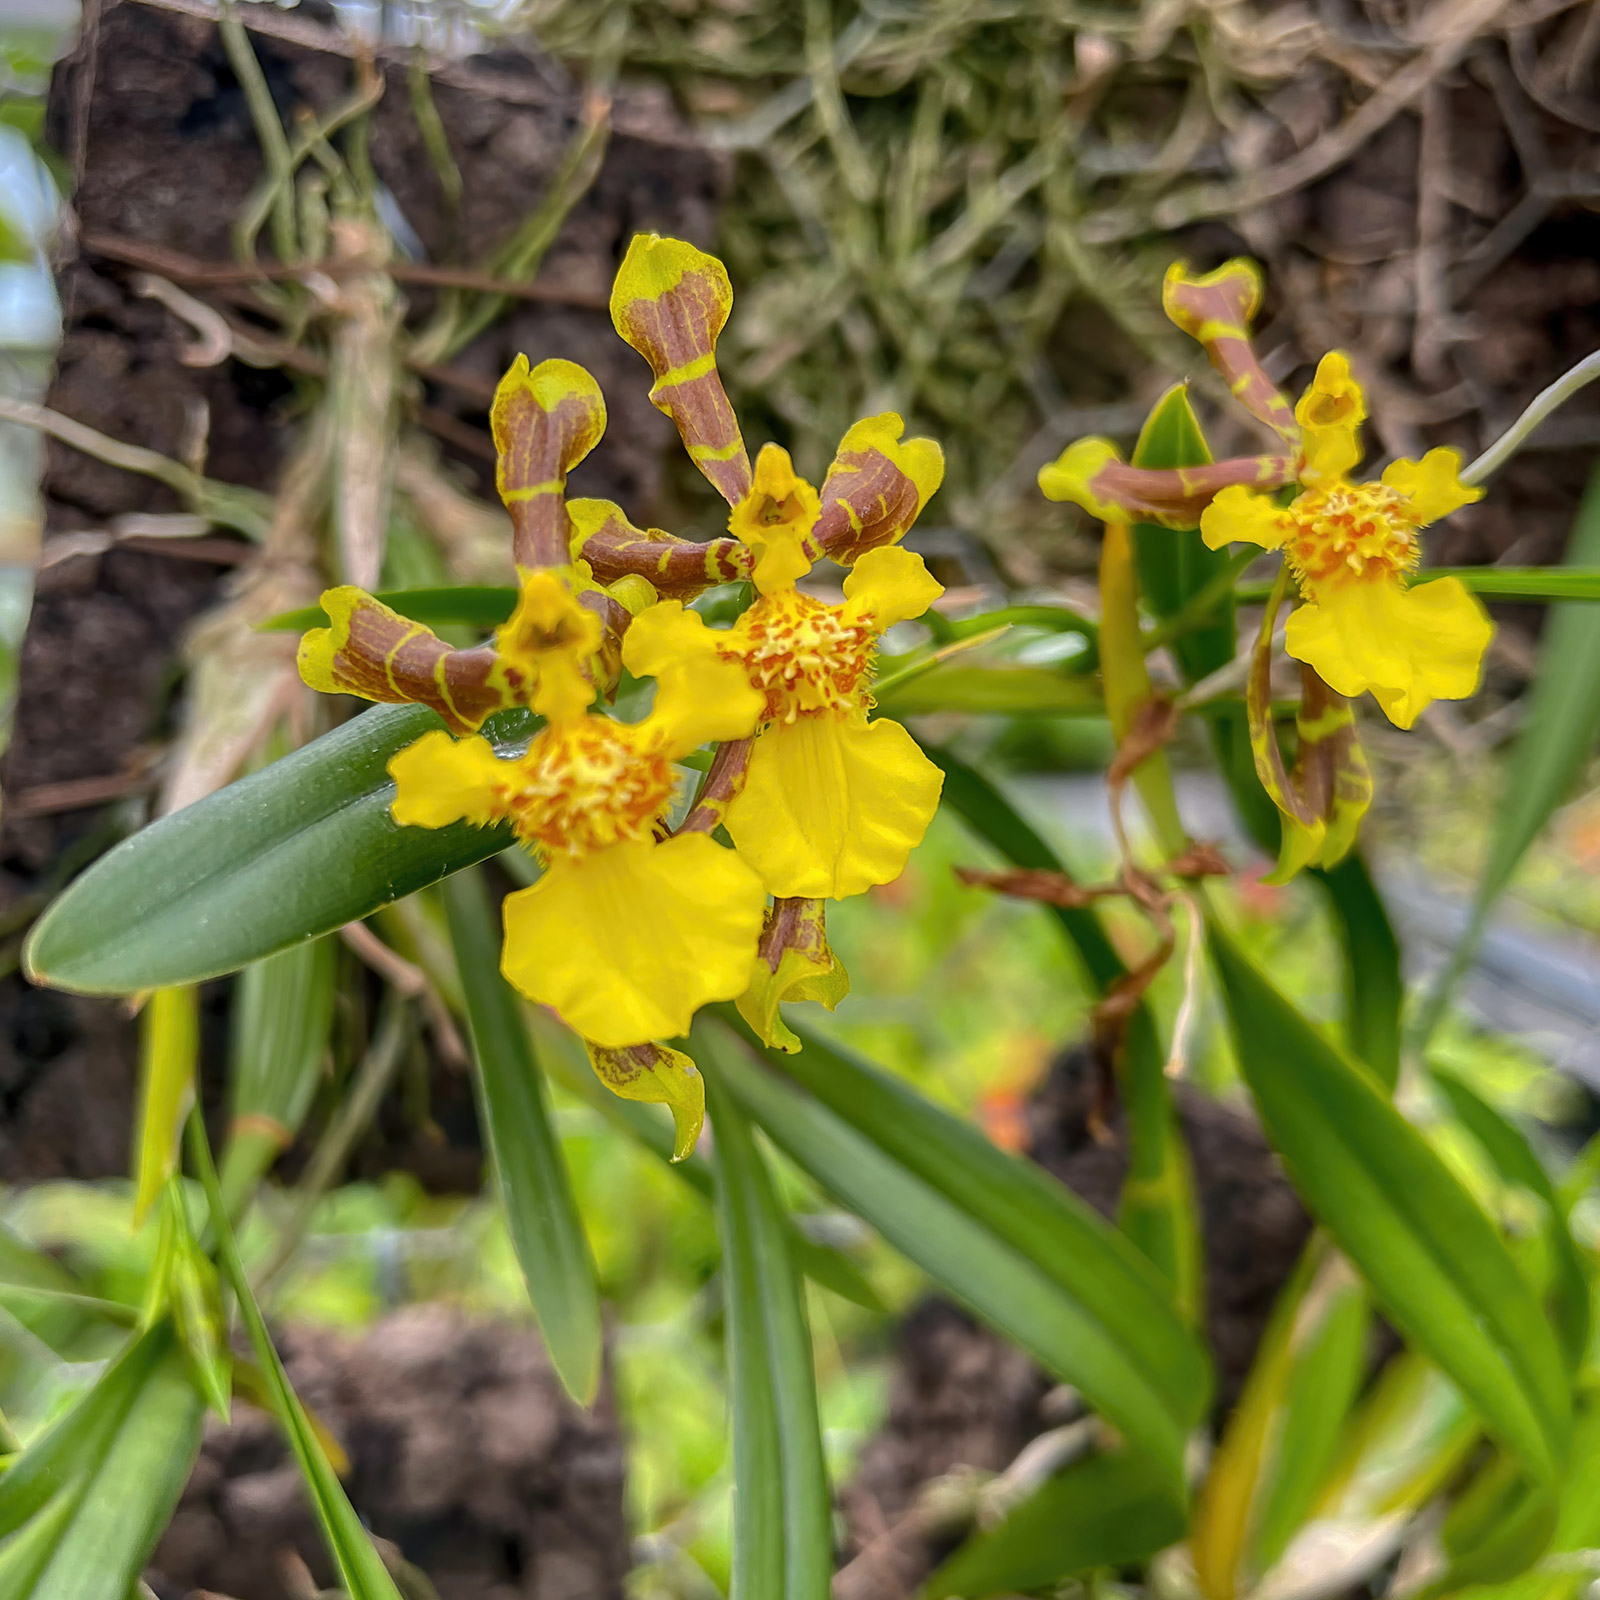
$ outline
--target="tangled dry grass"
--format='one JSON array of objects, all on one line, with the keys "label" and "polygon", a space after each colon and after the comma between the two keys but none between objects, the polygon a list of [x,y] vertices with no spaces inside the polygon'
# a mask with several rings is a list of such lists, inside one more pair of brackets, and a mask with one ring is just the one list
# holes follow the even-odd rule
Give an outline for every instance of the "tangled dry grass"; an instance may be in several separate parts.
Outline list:
[{"label": "tangled dry grass", "polygon": [[[1129,432],[1160,385],[1179,374],[1210,384],[1195,352],[1160,320],[1154,284],[1175,254],[1206,264],[1243,249],[1266,263],[1272,290],[1262,336],[1275,375],[1292,384],[1324,348],[1350,348],[1373,399],[1373,450],[1392,455],[1439,442],[1481,447],[1535,389],[1600,341],[1600,89],[1600,9],[1576,0],[1147,0],[1140,6],[1032,0],[525,0],[518,14],[553,63],[598,79],[663,77],[735,170],[719,243],[745,292],[726,347],[745,416],[786,440],[814,470],[854,414],[893,405],[942,435],[952,462],[944,516],[991,546],[1019,580],[1074,565],[1085,547],[1062,545],[1059,513],[1040,514],[1030,490],[1035,469],[1080,431]],[[1438,560],[1555,557],[1600,423],[1592,403],[1546,431],[1497,508],[1464,518]],[[1217,444],[1241,444],[1219,411]]]}]

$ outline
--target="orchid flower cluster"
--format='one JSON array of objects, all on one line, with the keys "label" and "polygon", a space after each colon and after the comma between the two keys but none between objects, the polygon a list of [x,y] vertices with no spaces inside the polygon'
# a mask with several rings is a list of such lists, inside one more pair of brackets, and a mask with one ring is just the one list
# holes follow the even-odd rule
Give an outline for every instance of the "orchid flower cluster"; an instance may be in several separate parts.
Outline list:
[{"label": "orchid flower cluster", "polygon": [[[1129,466],[1106,438],[1080,439],[1038,474],[1041,491],[1052,500],[1074,502],[1104,522],[1145,522],[1198,533],[1210,549],[1241,541],[1284,556],[1279,582],[1266,611],[1247,697],[1256,770],[1283,817],[1283,847],[1276,878],[1283,880],[1308,865],[1332,866],[1350,849],[1373,786],[1347,700],[1369,691],[1393,724],[1407,729],[1433,700],[1469,697],[1477,688],[1493,627],[1481,602],[1455,576],[1417,582],[1421,553],[1418,530],[1483,495],[1461,481],[1461,455],[1451,448],[1432,448],[1419,460],[1396,460],[1374,481],[1353,481],[1366,402],[1344,353],[1325,354],[1308,389],[1293,408],[1268,376],[1252,348],[1249,329],[1263,297],[1260,273],[1252,261],[1237,259],[1204,276],[1190,276],[1179,263],[1167,272],[1162,303],[1170,319],[1200,343],[1239,404],[1280,439],[1276,452],[1163,470]],[[1286,773],[1271,718],[1268,672],[1277,614],[1291,583],[1300,598],[1284,629],[1285,652],[1303,666],[1298,760]]]},{"label": "orchid flower cluster", "polygon": [[[499,491],[511,518],[519,598],[491,644],[458,650],[357,587],[332,588],[321,597],[330,625],[305,635],[300,673],[314,689],[432,707],[445,723],[392,758],[393,820],[401,826],[507,823],[544,872],[504,901],[503,974],[582,1036],[599,1077],[624,1097],[667,1103],[677,1123],[679,1156],[693,1147],[703,1113],[704,1088],[690,1059],[663,1042],[684,1035],[700,1006],[730,999],[769,1045],[800,1048],[778,1013],[779,1002],[813,998],[832,1009],[849,984],[826,939],[825,904],[897,878],[936,810],[943,776],[899,723],[868,717],[877,640],[893,624],[920,616],[942,592],[921,558],[898,545],[943,477],[942,451],[885,413],[850,428],[819,490],[799,477],[782,447],[765,444],[753,465],[716,367],[715,345],[733,306],[724,264],[684,242],[652,235],[634,238],[616,278],[610,304],[615,329],[652,367],[651,401],[675,423],[692,462],[729,503],[728,535],[699,543],[631,524],[611,501],[566,498],[567,477],[603,437],[606,405],[593,376],[571,361],[518,359],[498,387],[491,411]],[[501,755],[478,730],[492,712],[519,705],[543,720],[523,754]],[[711,587],[744,579],[755,599],[731,627],[713,628],[687,603]],[[623,672],[656,681],[652,708],[640,721],[622,721],[607,709]],[[837,604],[799,586],[823,555],[849,569]],[[716,749],[681,821],[688,758],[708,744]]]}]

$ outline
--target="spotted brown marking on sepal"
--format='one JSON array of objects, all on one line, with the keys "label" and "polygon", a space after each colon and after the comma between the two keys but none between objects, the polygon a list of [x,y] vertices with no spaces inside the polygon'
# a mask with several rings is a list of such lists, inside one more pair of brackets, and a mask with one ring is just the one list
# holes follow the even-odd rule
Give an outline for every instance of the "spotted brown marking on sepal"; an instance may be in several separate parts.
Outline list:
[{"label": "spotted brown marking on sepal", "polygon": [[1159,469],[1131,466],[1122,460],[1116,446],[1108,439],[1092,437],[1076,441],[1038,474],[1039,488],[1049,500],[1075,502],[1100,522],[1147,522],[1179,530],[1198,528],[1202,514],[1221,490],[1237,485],[1268,493],[1294,481],[1296,459],[1288,454],[1233,458],[1196,466]]},{"label": "spotted brown marking on sepal", "polygon": [[749,987],[736,1003],[740,1014],[767,1046],[792,1054],[801,1048],[801,1040],[784,1023],[778,1007],[785,1002],[816,1001],[832,1012],[850,990],[849,976],[829,946],[825,927],[826,900],[811,898],[777,898],[768,910]]},{"label": "spotted brown marking on sepal", "polygon": [[1291,404],[1263,370],[1250,341],[1251,323],[1261,304],[1263,288],[1260,270],[1252,261],[1238,257],[1210,273],[1191,278],[1181,262],[1169,267],[1163,286],[1163,307],[1171,320],[1203,346],[1214,367],[1227,382],[1232,394],[1251,413],[1288,441],[1297,445],[1300,436]]},{"label": "spotted brown marking on sepal", "polygon": [[658,529],[641,530],[631,524],[615,503],[599,500],[573,500],[566,506],[573,525],[572,556],[588,564],[597,582],[606,587],[628,576],[645,577],[661,598],[688,600],[719,583],[748,578],[753,564],[753,553],[736,539],[727,536],[703,542],[688,541]]},{"label": "spotted brown marking on sepal", "polygon": [[593,450],[605,431],[605,403],[595,379],[582,367],[566,360],[546,360],[530,370],[526,356],[519,355],[498,386],[489,416],[497,453],[497,487],[512,520],[514,561],[520,568],[561,567],[568,562],[572,527],[564,504],[567,474]]},{"label": "spotted brown marking on sepal", "polygon": [[359,589],[347,586],[324,591],[320,603],[330,619],[330,627],[308,631],[297,653],[302,680],[319,692],[352,694],[374,702],[423,704],[435,710],[455,733],[474,732],[491,712],[513,703],[496,671],[497,655],[490,646],[469,650],[452,649],[424,626],[402,616]]},{"label": "spotted brown marking on sepal", "polygon": [[683,1160],[694,1151],[704,1120],[705,1099],[704,1082],[689,1056],[654,1041],[622,1047],[603,1047],[584,1041],[592,1068],[603,1084],[621,1098],[668,1106],[675,1124],[674,1162]]},{"label": "spotted brown marking on sepal", "polygon": [[618,599],[596,587],[581,589],[578,595],[579,604],[599,618],[601,623],[600,645],[591,662],[597,688],[602,697],[609,698],[617,688],[622,670],[621,647],[623,637],[631,620],[631,614]]},{"label": "spotted brown marking on sepal", "polygon": [[1286,584],[1281,579],[1266,610],[1252,661],[1246,696],[1250,740],[1258,775],[1282,818],[1282,842],[1277,866],[1264,882],[1285,883],[1308,865],[1333,866],[1350,851],[1373,794],[1373,776],[1359,740],[1352,703],[1329,687],[1310,666],[1301,665],[1302,697],[1297,715],[1298,747],[1294,769],[1286,769],[1272,717],[1270,686],[1271,640]]},{"label": "spotted brown marking on sepal", "polygon": [[824,552],[846,565],[868,550],[896,542],[906,533],[943,479],[943,452],[934,440],[919,438],[902,441],[904,421],[892,412],[854,423],[843,439],[821,489],[821,512],[811,534]]},{"label": "spotted brown marking on sepal", "polygon": [[649,399],[673,420],[694,464],[731,505],[739,503],[750,488],[751,468],[738,423],[715,366],[715,345],[732,309],[732,292],[725,266],[717,259],[680,240],[641,234],[633,238],[613,285],[610,308],[617,333],[648,361],[656,378]]}]

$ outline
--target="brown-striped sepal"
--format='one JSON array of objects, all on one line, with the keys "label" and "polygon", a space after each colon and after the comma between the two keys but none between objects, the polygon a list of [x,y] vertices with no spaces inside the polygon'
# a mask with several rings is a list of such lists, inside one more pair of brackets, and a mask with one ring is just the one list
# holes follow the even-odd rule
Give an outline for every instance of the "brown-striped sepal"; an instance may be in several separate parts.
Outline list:
[{"label": "brown-striped sepal", "polygon": [[653,235],[635,235],[617,275],[609,304],[616,331],[649,362],[656,379],[649,396],[656,407],[672,418],[695,465],[731,505],[738,503],[750,488],[751,468],[737,421],[715,365],[715,345],[732,309],[732,289],[721,261],[680,240]]},{"label": "brown-striped sepal", "polygon": [[942,448],[934,441],[926,438],[901,439],[905,424],[897,414],[888,413],[856,422],[845,435],[821,489],[821,512],[812,534],[822,550],[838,562],[847,565],[868,550],[892,543],[904,536],[942,480],[944,467]]},{"label": "brown-striped sepal", "polygon": [[703,542],[687,541],[658,529],[641,530],[632,525],[613,502],[598,500],[574,500],[566,506],[573,525],[572,556],[587,563],[598,583],[608,586],[630,575],[646,578],[661,598],[692,599],[712,585],[748,577],[754,560],[751,551],[734,538],[723,537]]},{"label": "brown-striped sepal", "polygon": [[1197,466],[1161,469],[1137,467],[1124,463],[1114,442],[1091,436],[1072,443],[1056,461],[1039,470],[1038,485],[1049,500],[1074,502],[1100,521],[1147,522],[1182,530],[1198,528],[1203,511],[1223,488],[1238,485],[1268,493],[1292,481],[1297,463],[1290,454],[1232,458]]},{"label": "brown-striped sepal", "polygon": [[1174,263],[1167,272],[1163,288],[1163,306],[1170,320],[1202,345],[1214,367],[1223,376],[1234,396],[1248,411],[1294,445],[1300,438],[1291,404],[1263,370],[1250,341],[1251,324],[1263,298],[1260,269],[1250,260],[1236,257],[1211,273],[1191,278],[1181,263]]},{"label": "brown-striped sepal", "polygon": [[741,1016],[768,1046],[791,1054],[801,1049],[801,1041],[784,1022],[778,1008],[782,1002],[812,1000],[832,1011],[849,992],[849,976],[827,943],[825,924],[826,900],[780,897],[769,907],[749,987],[736,1003]]},{"label": "brown-striped sepal", "polygon": [[514,559],[519,568],[562,567],[569,561],[570,525],[564,501],[567,474],[597,445],[606,427],[605,403],[595,379],[581,366],[565,360],[549,359],[530,369],[526,356],[519,354],[497,388],[489,417],[497,453],[497,488],[512,518]]},{"label": "brown-striped sepal", "polygon": [[1293,770],[1286,770],[1272,716],[1270,693],[1270,643],[1278,606],[1270,604],[1254,657],[1246,695],[1250,738],[1258,776],[1281,814],[1282,838],[1278,865],[1265,882],[1286,883],[1307,865],[1334,866],[1350,849],[1373,796],[1371,771],[1359,740],[1352,703],[1331,689],[1310,666],[1301,665],[1302,699],[1297,715],[1298,749]]},{"label": "brown-striped sepal", "polygon": [[307,685],[321,692],[351,694],[375,702],[423,704],[435,710],[455,733],[474,732],[491,712],[511,703],[496,668],[497,658],[493,648],[452,649],[424,626],[402,616],[358,588],[346,586],[324,591],[320,604],[330,619],[330,626],[306,632],[297,654],[300,673]]}]

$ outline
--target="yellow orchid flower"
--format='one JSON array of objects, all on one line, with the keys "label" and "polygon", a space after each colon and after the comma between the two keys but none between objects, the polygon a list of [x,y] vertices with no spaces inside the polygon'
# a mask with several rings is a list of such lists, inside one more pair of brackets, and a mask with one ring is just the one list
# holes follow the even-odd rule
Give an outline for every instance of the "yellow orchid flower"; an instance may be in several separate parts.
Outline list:
[{"label": "yellow orchid flower", "polygon": [[1351,482],[1348,474],[1360,457],[1358,429],[1366,413],[1362,394],[1342,353],[1326,355],[1295,413],[1305,437],[1300,493],[1286,506],[1240,485],[1223,488],[1200,515],[1201,535],[1212,549],[1240,540],[1283,552],[1304,601],[1287,619],[1284,647],[1291,656],[1310,666],[1337,693],[1352,697],[1369,690],[1392,722],[1407,729],[1432,700],[1465,698],[1475,692],[1493,627],[1482,604],[1458,579],[1448,577],[1413,585],[1407,581],[1420,564],[1419,530],[1482,495],[1459,480],[1459,452],[1445,448],[1431,449],[1420,461],[1396,460],[1375,481]]},{"label": "yellow orchid flower", "polygon": [[[623,639],[623,662],[632,673],[658,679],[654,709],[639,723],[623,724],[587,710],[593,687],[580,702],[562,671],[560,699],[549,702],[548,720],[521,757],[501,758],[481,735],[457,740],[441,730],[427,734],[388,763],[397,788],[392,815],[402,825],[431,827],[505,820],[546,866],[540,881],[506,898],[502,972],[528,998],[551,1007],[592,1045],[611,1051],[685,1033],[699,1006],[739,996],[746,988],[763,922],[765,894],[754,870],[702,832],[661,838],[679,784],[673,763],[705,742],[748,735],[761,709],[760,698],[721,653],[699,617],[673,602],[641,612]],[[582,630],[582,608],[569,593],[563,617],[553,617],[549,594],[541,597],[541,621],[555,632]]]},{"label": "yellow orchid flower", "polygon": [[[1435,448],[1420,461],[1397,460],[1374,483],[1350,480],[1360,456],[1359,428],[1367,413],[1364,396],[1343,353],[1326,354],[1303,398],[1293,409],[1261,366],[1250,343],[1250,324],[1263,296],[1259,268],[1241,258],[1199,277],[1174,264],[1167,274],[1162,299],[1168,316],[1201,344],[1240,405],[1281,437],[1279,452],[1184,468],[1148,469],[1126,465],[1112,440],[1079,439],[1038,475],[1047,498],[1074,501],[1100,520],[1150,521],[1177,529],[1198,528],[1212,549],[1237,540],[1283,550],[1304,602],[1287,621],[1288,654],[1317,670],[1332,689],[1349,697],[1370,690],[1392,722],[1407,728],[1433,699],[1463,698],[1475,692],[1492,627],[1481,603],[1455,578],[1410,585],[1420,560],[1419,529],[1482,495],[1460,482],[1458,453]],[[1272,492],[1293,483],[1300,493],[1281,508]]]},{"label": "yellow orchid flower", "polygon": [[[656,380],[650,397],[676,424],[693,461],[730,504],[729,531],[751,554],[758,599],[731,630],[717,637],[724,656],[742,663],[765,705],[743,784],[720,815],[737,847],[777,898],[845,898],[897,877],[936,809],[943,777],[899,723],[868,719],[870,678],[877,637],[896,622],[920,616],[942,591],[919,557],[896,546],[942,478],[942,454],[933,440],[901,440],[905,424],[893,413],[862,420],[847,432],[820,492],[796,474],[786,451],[769,443],[752,466],[717,370],[714,345],[732,310],[732,290],[723,264],[685,242],[651,235],[634,238],[615,283],[610,307],[618,332],[648,359]],[[850,566],[843,605],[830,605],[795,587],[823,553]]]},{"label": "yellow orchid flower", "polygon": [[763,699],[762,727],[751,752],[744,784],[726,809],[725,825],[736,846],[777,898],[846,898],[898,877],[938,805],[942,775],[901,725],[887,719],[868,720],[870,682],[878,637],[897,622],[920,616],[943,591],[919,556],[896,545],[878,546],[857,557],[844,583],[844,604],[829,604],[795,587],[810,569],[818,496],[795,474],[785,451],[769,444],[759,456],[751,491],[730,518],[730,530],[755,552],[758,599],[718,643],[726,657],[740,661]]}]

